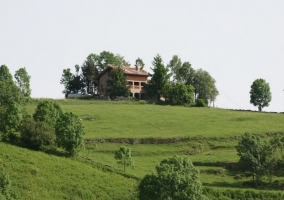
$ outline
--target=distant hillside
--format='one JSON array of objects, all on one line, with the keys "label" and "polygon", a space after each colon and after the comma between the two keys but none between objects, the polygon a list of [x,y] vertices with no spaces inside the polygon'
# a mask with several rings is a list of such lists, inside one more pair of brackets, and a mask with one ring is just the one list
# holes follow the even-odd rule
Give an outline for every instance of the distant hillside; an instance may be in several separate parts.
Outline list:
[{"label": "distant hillside", "polygon": [[[176,106],[164,106],[149,104],[138,102],[120,102],[93,100],[84,100],[69,99],[59,101],[65,111],[71,111],[78,115],[82,119],[86,134],[86,138],[140,138],[159,137],[164,138],[181,137],[196,138],[194,137],[205,138],[223,137],[222,138],[241,136],[244,132],[261,133],[284,132],[284,114],[256,112],[227,110],[223,109],[207,108],[199,108]],[[28,107],[29,112],[34,112],[36,103]]]}]

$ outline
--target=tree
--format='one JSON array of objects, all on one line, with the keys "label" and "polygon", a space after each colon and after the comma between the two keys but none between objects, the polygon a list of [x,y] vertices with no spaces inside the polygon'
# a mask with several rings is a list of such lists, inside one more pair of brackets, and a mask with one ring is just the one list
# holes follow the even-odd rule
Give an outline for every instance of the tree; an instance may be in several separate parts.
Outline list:
[{"label": "tree", "polygon": [[193,102],[194,100],[194,89],[192,85],[186,85],[181,83],[177,83],[175,84],[170,84],[168,87],[167,97],[168,97],[171,104],[189,104]]},{"label": "tree", "polygon": [[84,132],[82,124],[80,120],[76,115],[71,112],[67,112],[63,114],[62,114],[58,120],[55,126],[56,142],[58,146],[63,148],[68,152],[70,156],[74,156],[77,155],[84,145]]},{"label": "tree", "polygon": [[135,63],[139,68],[140,70],[144,70],[143,69],[145,65],[142,59],[138,57],[135,62]]},{"label": "tree", "polygon": [[182,63],[180,58],[176,55],[174,55],[172,59],[167,66],[171,71],[171,75],[173,78],[173,82],[176,83],[178,79],[179,75],[180,68],[182,67]]},{"label": "tree", "polygon": [[16,71],[14,77],[16,80],[15,82],[24,97],[24,98],[29,99],[31,94],[30,83],[30,78],[31,78],[28,74],[25,68],[20,68],[20,69]]},{"label": "tree", "polygon": [[107,81],[107,92],[112,100],[119,96],[121,96],[128,97],[130,92],[128,85],[128,83],[126,77],[124,76],[124,72],[122,68],[121,67],[117,67],[111,71],[109,79]]},{"label": "tree", "polygon": [[271,102],[272,95],[271,95],[269,83],[265,83],[267,82],[263,79],[256,79],[251,86],[250,95],[250,103],[254,105],[254,106],[258,106],[258,110],[262,112],[262,108],[265,107],[269,106],[270,100]]},{"label": "tree", "polygon": [[37,122],[44,122],[54,127],[54,126],[56,123],[56,122],[60,117],[63,112],[61,106],[56,101],[52,100],[44,100],[40,102],[39,102],[36,109],[35,113],[33,115],[34,120]]},{"label": "tree", "polygon": [[195,72],[193,80],[193,85],[195,89],[195,100],[199,99],[203,99],[205,100],[207,104],[215,101],[217,96],[219,93],[215,85],[215,79],[211,77],[211,76],[207,71],[200,69],[199,69]]},{"label": "tree", "polygon": [[8,81],[12,80],[12,76],[9,71],[9,68],[5,65],[1,65],[0,68],[0,81]]},{"label": "tree", "polygon": [[268,172],[268,159],[272,152],[272,149],[270,145],[267,141],[261,139],[259,136],[250,134],[251,133],[245,133],[242,137],[237,146],[236,149],[240,158],[239,162],[243,168],[243,170],[251,173],[253,178],[254,184],[256,186],[258,186],[262,177]]},{"label": "tree", "polygon": [[22,119],[23,110],[22,107],[24,103],[23,96],[21,93],[20,89],[16,86],[14,82],[7,66],[3,65],[1,65],[0,70],[0,135],[1,133],[3,139],[8,140],[8,137],[18,130],[19,127]]},{"label": "tree", "polygon": [[194,81],[195,71],[191,66],[192,65],[188,62],[184,62],[180,68],[179,67],[178,73],[177,80],[179,83],[183,83],[187,85],[193,85]]},{"label": "tree", "polygon": [[133,162],[131,154],[131,149],[124,146],[123,146],[118,149],[120,150],[115,151],[115,153],[114,157],[117,161],[118,164],[122,166],[123,166],[124,170],[125,173],[126,167],[127,166],[132,166],[133,168],[134,164],[134,160]]},{"label": "tree", "polygon": [[199,172],[193,165],[191,161],[187,158],[182,158],[178,156],[175,156],[162,160],[160,164],[156,166],[157,175],[146,175],[142,180],[139,185],[139,199],[158,199],[156,200],[173,199],[183,200],[192,199],[207,199],[202,193],[202,183],[198,180],[199,176]]},{"label": "tree", "polygon": [[169,79],[168,69],[164,66],[162,59],[160,55],[157,55],[152,63],[152,64],[154,67],[155,68],[151,68],[153,72],[153,74],[149,75],[152,77],[150,85],[147,88],[147,90],[148,96],[153,97],[157,96],[157,101],[160,101],[161,96],[165,94]]},{"label": "tree", "polygon": [[116,54],[116,55],[108,51],[104,51],[99,54],[100,55],[94,54],[88,54],[90,55],[86,58],[92,60],[94,64],[97,69],[98,73],[99,73],[105,69],[108,65],[117,66],[130,66],[129,62],[126,61],[122,55]]},{"label": "tree", "polygon": [[87,88],[87,93],[89,94],[91,93],[90,88],[90,86],[94,84],[96,74],[97,75],[98,75],[98,71],[92,59],[86,59],[84,63],[81,68],[82,72],[83,81]]},{"label": "tree", "polygon": [[72,72],[71,74],[71,69],[69,68],[65,69],[63,69],[63,73],[60,81],[60,84],[63,84],[65,88],[64,92],[62,92],[66,94],[65,98],[66,97],[68,96],[68,95],[71,91],[70,92],[71,86],[71,84],[70,86],[73,76]]}]

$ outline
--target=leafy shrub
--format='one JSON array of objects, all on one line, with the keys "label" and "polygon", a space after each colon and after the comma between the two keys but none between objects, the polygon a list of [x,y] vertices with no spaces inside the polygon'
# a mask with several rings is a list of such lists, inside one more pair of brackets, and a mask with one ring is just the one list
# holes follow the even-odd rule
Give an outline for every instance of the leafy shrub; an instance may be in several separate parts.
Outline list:
[{"label": "leafy shrub", "polygon": [[31,117],[27,116],[23,121],[20,132],[20,136],[21,140],[24,144],[30,148],[38,150],[41,146],[45,146],[53,144],[55,139],[55,132],[53,127],[48,124],[44,122],[38,121],[34,121]]},{"label": "leafy shrub", "polygon": [[204,99],[197,99],[196,102],[196,107],[208,107],[208,106]]},{"label": "leafy shrub", "polygon": [[182,158],[178,156],[175,156],[170,158],[162,160],[160,164],[156,166],[157,175],[146,175],[142,180],[139,185],[139,199],[178,199],[182,200],[189,199],[208,199],[202,193],[202,184],[198,179],[199,175],[199,171],[194,167],[191,161],[187,158]]},{"label": "leafy shrub", "polygon": [[71,112],[67,112],[63,114],[62,114],[60,118],[58,120],[55,127],[56,141],[57,145],[60,147],[64,148],[69,154],[71,156],[77,155],[79,151],[80,151],[84,144],[84,133],[82,124],[78,117]]}]

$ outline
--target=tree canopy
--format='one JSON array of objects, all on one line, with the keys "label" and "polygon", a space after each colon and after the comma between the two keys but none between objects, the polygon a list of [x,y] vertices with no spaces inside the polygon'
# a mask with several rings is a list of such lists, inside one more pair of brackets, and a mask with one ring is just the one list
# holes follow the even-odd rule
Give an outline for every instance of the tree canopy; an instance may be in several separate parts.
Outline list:
[{"label": "tree canopy", "polygon": [[261,79],[257,79],[252,83],[250,93],[250,103],[254,105],[254,106],[258,106],[258,110],[261,111],[262,111],[263,107],[265,107],[269,106],[269,104],[272,98],[272,95],[271,95],[269,83],[265,83],[267,82],[265,80],[260,78]]},{"label": "tree canopy", "polygon": [[20,90],[22,94],[25,98],[29,99],[31,94],[30,83],[30,78],[31,78],[28,74],[25,68],[20,68],[20,69],[16,71],[14,77],[16,80],[15,82],[18,87]]}]

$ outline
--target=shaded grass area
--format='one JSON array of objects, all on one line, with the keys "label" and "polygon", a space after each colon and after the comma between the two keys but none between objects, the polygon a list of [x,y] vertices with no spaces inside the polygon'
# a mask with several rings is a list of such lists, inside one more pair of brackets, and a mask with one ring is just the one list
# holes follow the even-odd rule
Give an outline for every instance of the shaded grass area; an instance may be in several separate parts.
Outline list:
[{"label": "shaded grass area", "polygon": [[[206,108],[200,108],[176,106],[164,106],[148,104],[141,104],[138,102],[120,102],[93,100],[64,99],[58,101],[65,111],[73,112],[82,119],[86,134],[85,138],[144,138],[151,137],[155,138],[159,137],[164,138],[176,137],[199,138],[211,138],[215,137],[222,138],[232,137],[241,135],[245,132],[259,133],[278,132],[283,132],[284,128],[283,122],[284,118],[283,114],[240,111],[236,111],[220,109]],[[33,113],[36,106],[36,101],[28,106],[28,112]]]},{"label": "shaded grass area", "polygon": [[12,182],[11,193],[18,199],[136,199],[137,185],[137,180],[126,178],[113,172],[107,171],[103,171],[85,162],[81,162],[75,159],[65,158],[45,154],[41,152],[32,151],[1,142],[0,143],[0,159],[9,175]]}]

